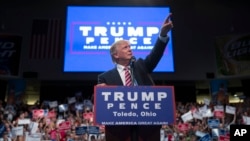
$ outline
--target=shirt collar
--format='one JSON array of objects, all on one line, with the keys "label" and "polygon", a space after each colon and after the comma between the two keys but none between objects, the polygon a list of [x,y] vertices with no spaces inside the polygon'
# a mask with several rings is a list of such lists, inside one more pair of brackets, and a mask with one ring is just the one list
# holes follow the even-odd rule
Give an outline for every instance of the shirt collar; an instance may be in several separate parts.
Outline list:
[{"label": "shirt collar", "polygon": [[[116,64],[117,69],[120,73],[121,72],[124,70],[125,66],[118,64]],[[127,67],[130,68],[130,66]]]}]

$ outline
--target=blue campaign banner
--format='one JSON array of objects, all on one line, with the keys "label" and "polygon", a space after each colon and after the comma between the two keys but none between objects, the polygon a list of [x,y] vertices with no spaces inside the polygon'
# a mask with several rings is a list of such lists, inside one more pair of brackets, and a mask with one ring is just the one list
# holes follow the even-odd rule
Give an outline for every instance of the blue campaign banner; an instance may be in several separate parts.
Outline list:
[{"label": "blue campaign banner", "polygon": [[88,126],[88,133],[91,134],[100,134],[100,128],[97,126]]},{"label": "blue campaign banner", "polygon": [[135,86],[131,87],[123,86],[95,86],[95,100],[94,98],[95,105],[95,113],[94,118],[96,124],[107,125],[156,125],[171,124],[175,123],[175,103],[174,86]]},{"label": "blue campaign banner", "polygon": [[[111,45],[116,41],[123,39],[129,40],[131,49],[136,58],[144,58],[149,54],[158,38],[163,21],[171,11],[170,7],[164,6],[151,6],[153,7],[145,6],[74,6],[67,6],[65,34],[64,61],[64,72],[95,72],[99,73],[107,70],[113,66],[109,51]],[[154,72],[175,72],[174,61],[173,44],[174,36],[172,36],[172,31],[168,32],[169,40],[166,48],[161,59],[154,70]],[[126,14],[120,14],[125,12],[126,10]],[[101,59],[103,63],[99,63]]]},{"label": "blue campaign banner", "polygon": [[208,124],[209,128],[218,128],[220,124],[220,121],[217,119],[208,119]]},{"label": "blue campaign banner", "polygon": [[76,135],[82,135],[86,133],[87,133],[88,127],[86,126],[79,126],[81,127],[76,127],[75,132],[76,130]]},{"label": "blue campaign banner", "polygon": [[201,137],[199,141],[211,141],[211,136],[208,134],[204,135],[206,136]]}]

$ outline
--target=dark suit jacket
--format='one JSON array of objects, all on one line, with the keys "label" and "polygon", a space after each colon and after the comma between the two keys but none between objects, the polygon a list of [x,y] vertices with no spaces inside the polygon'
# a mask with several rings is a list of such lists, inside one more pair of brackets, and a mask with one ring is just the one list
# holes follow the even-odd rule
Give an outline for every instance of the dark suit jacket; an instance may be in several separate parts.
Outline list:
[{"label": "dark suit jacket", "polygon": [[[138,85],[153,85],[154,83],[152,80],[150,75],[149,75],[155,68],[163,55],[165,49],[168,42],[169,38],[168,38],[166,43],[163,42],[158,38],[154,46],[149,55],[147,55],[145,59],[140,58],[135,61],[134,64],[134,69],[133,69],[135,80],[137,81]],[[99,75],[98,76],[98,84],[102,83],[106,83],[108,85],[123,85],[121,78],[118,71],[116,67],[112,69]]]}]

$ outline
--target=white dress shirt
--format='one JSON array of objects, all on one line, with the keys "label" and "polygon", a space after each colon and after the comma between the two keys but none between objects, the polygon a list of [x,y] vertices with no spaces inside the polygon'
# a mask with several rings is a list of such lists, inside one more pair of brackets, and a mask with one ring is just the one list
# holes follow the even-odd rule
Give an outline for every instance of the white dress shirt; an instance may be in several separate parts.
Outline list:
[{"label": "white dress shirt", "polygon": [[[125,85],[125,70],[124,69],[125,67],[119,64],[117,64],[116,67],[122,80],[124,87]],[[138,84],[135,78],[133,79],[135,79],[134,82],[134,86],[138,86]],[[130,67],[129,65],[128,67],[130,75],[131,74]]]},{"label": "white dress shirt", "polygon": [[[124,69],[125,67],[119,64],[116,65],[118,71],[123,83],[124,86],[125,84],[125,70]],[[131,74],[130,70],[130,66],[128,66],[129,70],[130,75]]]}]

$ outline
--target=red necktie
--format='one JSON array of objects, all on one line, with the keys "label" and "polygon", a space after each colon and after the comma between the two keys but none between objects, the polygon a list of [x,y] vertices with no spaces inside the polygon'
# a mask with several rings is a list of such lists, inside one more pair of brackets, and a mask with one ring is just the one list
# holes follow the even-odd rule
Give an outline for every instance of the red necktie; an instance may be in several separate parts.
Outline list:
[{"label": "red necktie", "polygon": [[125,86],[131,86],[132,84],[131,73],[130,75],[129,68],[127,67],[124,68],[125,72]]}]

